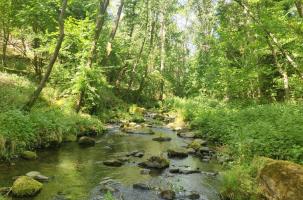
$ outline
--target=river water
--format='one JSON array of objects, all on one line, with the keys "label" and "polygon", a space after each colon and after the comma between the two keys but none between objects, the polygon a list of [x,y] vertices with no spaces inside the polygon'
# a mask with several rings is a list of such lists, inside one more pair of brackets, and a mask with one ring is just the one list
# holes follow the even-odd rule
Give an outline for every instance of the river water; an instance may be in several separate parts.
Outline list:
[{"label": "river water", "polygon": [[[36,196],[32,198],[23,198],[21,199],[46,200],[92,200],[103,199],[98,189],[98,185],[102,179],[109,177],[120,184],[121,194],[124,190],[125,196],[120,199],[129,200],[145,200],[160,199],[153,193],[148,193],[141,191],[135,191],[131,186],[135,183],[148,183],[164,189],[172,189],[176,191],[194,191],[200,194],[200,199],[211,200],[215,200],[220,199],[217,191],[220,183],[219,176],[210,176],[206,174],[176,175],[172,175],[166,170],[161,173],[152,175],[144,175],[140,173],[141,168],[137,167],[137,163],[153,155],[164,155],[169,148],[176,148],[186,145],[186,140],[176,136],[176,133],[163,126],[151,128],[156,132],[156,135],[129,135],[121,136],[118,125],[109,125],[107,134],[97,138],[97,143],[94,147],[82,148],[76,143],[68,143],[57,149],[47,150],[38,153],[40,159],[32,161],[17,160],[13,166],[3,165],[0,166],[0,187],[13,185],[13,177],[23,175],[30,171],[38,171],[47,176],[50,177],[50,181],[44,184],[42,191]],[[205,163],[195,156],[190,156],[184,159],[170,159],[170,165],[176,168],[183,167],[194,169],[198,168],[203,171],[208,172],[219,171],[220,167],[215,162]],[[108,159],[112,159],[120,157],[134,150],[144,150],[145,154],[143,158],[133,158],[121,167],[112,167],[104,166],[102,162]],[[172,137],[172,141],[159,143],[151,139],[159,135]]]}]

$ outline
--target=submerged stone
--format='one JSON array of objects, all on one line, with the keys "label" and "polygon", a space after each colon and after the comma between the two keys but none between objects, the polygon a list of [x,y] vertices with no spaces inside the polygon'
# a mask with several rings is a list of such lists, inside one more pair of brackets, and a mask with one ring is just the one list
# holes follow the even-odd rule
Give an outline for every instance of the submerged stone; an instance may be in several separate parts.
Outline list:
[{"label": "submerged stone", "polygon": [[133,188],[136,189],[146,190],[150,190],[152,188],[150,186],[144,183],[135,183],[134,185],[133,183]]},{"label": "submerged stone", "polygon": [[163,142],[167,142],[173,140],[169,137],[164,137],[160,136],[160,137],[153,138],[152,140],[154,141]]},{"label": "submerged stone", "polygon": [[166,200],[171,200],[175,199],[176,195],[174,191],[170,190],[164,190],[160,192],[160,197]]},{"label": "submerged stone", "polygon": [[42,175],[40,172],[36,171],[33,171],[29,172],[25,175],[36,180],[40,182],[47,182],[49,179],[49,177]]},{"label": "submerged stone", "polygon": [[140,157],[138,158],[140,158],[144,156],[144,151],[140,151],[136,150],[137,151],[133,151],[127,154],[126,156]]},{"label": "submerged stone", "polygon": [[106,160],[108,161],[104,161],[103,164],[107,166],[115,167],[119,167],[123,165],[123,164],[124,163],[119,160]]},{"label": "submerged stone", "polygon": [[88,137],[86,136],[84,136],[80,138],[78,142],[79,145],[86,147],[90,146],[94,146],[96,142],[94,138]]},{"label": "submerged stone", "polygon": [[177,135],[182,138],[194,138],[195,136],[195,134],[191,132],[178,132]]}]

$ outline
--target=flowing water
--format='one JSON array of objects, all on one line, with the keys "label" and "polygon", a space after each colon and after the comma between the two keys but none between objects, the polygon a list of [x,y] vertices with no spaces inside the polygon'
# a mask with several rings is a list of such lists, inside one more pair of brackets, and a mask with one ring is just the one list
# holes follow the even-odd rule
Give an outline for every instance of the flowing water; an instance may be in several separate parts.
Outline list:
[{"label": "flowing water", "polygon": [[[53,150],[46,150],[39,153],[39,160],[31,161],[17,160],[14,166],[0,165],[0,187],[13,185],[13,177],[23,175],[30,171],[38,171],[51,178],[49,182],[45,183],[42,190],[36,197],[23,199],[46,200],[62,199],[77,200],[88,200],[103,199],[100,195],[98,185],[103,178],[110,177],[121,184],[121,191],[125,192],[124,200],[145,200],[160,199],[153,193],[145,193],[142,191],[134,191],[131,186],[135,183],[149,183],[161,187],[172,188],[177,191],[184,189],[187,191],[196,191],[201,195],[201,199],[205,199],[214,200],[219,199],[217,191],[219,184],[219,176],[215,177],[203,174],[179,175],[172,175],[166,170],[160,174],[150,175],[144,175],[140,173],[141,168],[137,167],[137,163],[144,160],[152,155],[160,155],[165,153],[169,148],[180,147],[186,145],[186,140],[177,137],[175,133],[169,129],[164,127],[157,127],[151,128],[158,133],[155,135],[130,135],[120,136],[118,126],[110,125],[106,135],[97,138],[97,143],[94,147],[86,148],[82,148],[76,143],[70,143],[64,144],[61,148]],[[176,167],[181,167],[188,166],[193,169],[198,168],[203,171],[218,171],[220,167],[215,163],[203,163],[198,157],[189,156],[188,158],[182,159],[171,159],[171,166]],[[144,150],[145,154],[143,158],[133,158],[121,167],[108,167],[103,165],[102,161],[120,157],[133,150]],[[159,143],[151,139],[158,135],[172,137],[172,141]]]}]

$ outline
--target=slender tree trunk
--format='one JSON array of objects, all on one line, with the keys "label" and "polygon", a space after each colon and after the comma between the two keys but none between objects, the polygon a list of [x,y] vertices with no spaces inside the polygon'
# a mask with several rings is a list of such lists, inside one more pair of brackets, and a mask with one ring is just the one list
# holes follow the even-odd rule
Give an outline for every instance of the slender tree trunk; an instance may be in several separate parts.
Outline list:
[{"label": "slender tree trunk", "polygon": [[[127,63],[119,70],[118,75],[115,81],[115,86],[119,92],[120,89],[120,84],[125,75],[127,71],[127,69],[129,65]],[[131,26],[130,30],[128,34],[128,35],[130,39],[130,44],[132,43],[133,39],[133,35],[135,27],[135,23],[132,23]],[[136,10],[137,1],[136,0],[133,4],[132,9],[132,13],[134,16],[134,14]],[[127,61],[130,57],[130,50],[127,54],[127,59],[126,59]]]},{"label": "slender tree trunk", "polygon": [[[42,66],[40,64],[40,59],[37,50],[40,46],[40,40],[37,35],[38,35],[38,26],[35,22],[32,27],[32,29],[35,35],[35,38],[33,40],[33,46],[32,44],[34,51],[34,57],[32,61],[33,69],[34,67],[35,74],[39,81],[43,80],[42,79]],[[38,20],[37,18],[36,20]]]},{"label": "slender tree trunk", "polygon": [[148,32],[149,16],[149,0],[147,0],[146,3],[146,19],[145,26],[146,32],[145,30],[145,35],[140,48],[139,53],[134,64],[133,65],[130,76],[130,80],[128,86],[128,91],[130,91],[133,83],[134,82],[134,78],[137,66],[139,63],[141,59],[144,48],[146,41]]},{"label": "slender tree trunk", "polygon": [[275,35],[268,30],[264,26],[255,16],[250,10],[247,6],[248,5],[244,4],[242,0],[233,0],[235,1],[246,11],[252,20],[259,24],[262,29],[266,35],[266,37],[269,37],[272,41],[273,43],[279,50],[285,58],[288,63],[293,67],[301,79],[303,79],[303,74],[300,70],[298,64],[294,61],[293,56],[293,55],[284,49],[283,46],[275,36]]},{"label": "slender tree trunk", "polygon": [[112,43],[114,40],[116,33],[118,29],[120,20],[124,5],[124,0],[121,0],[120,5],[118,9],[117,15],[114,26],[113,26],[110,36],[110,38],[107,44],[107,50],[106,48],[107,53],[102,61],[102,64],[106,65],[109,57],[112,51]]},{"label": "slender tree trunk", "polygon": [[284,69],[283,68],[279,62],[277,55],[276,49],[274,47],[271,43],[269,39],[267,39],[268,44],[272,52],[273,58],[274,58],[274,62],[277,68],[277,69],[281,75],[283,79],[284,87],[284,96],[285,94],[284,98],[286,101],[289,100],[290,94],[289,84],[289,80],[288,76],[287,71],[288,70]]},{"label": "slender tree trunk", "polygon": [[56,62],[59,52],[61,48],[64,37],[64,18],[67,5],[67,0],[62,0],[62,4],[61,11],[59,18],[59,30],[60,32],[57,41],[56,47],[51,58],[49,63],[45,74],[37,88],[26,104],[23,108],[24,110],[29,111],[30,111],[32,107],[35,103],[39,96],[41,92],[45,86],[49,78],[53,67],[55,62]]},{"label": "slender tree trunk", "polygon": [[114,25],[110,35],[110,42],[112,42],[114,40],[116,33],[118,29],[121,16],[124,5],[124,0],[121,0],[120,5],[118,9],[117,16],[115,21],[115,25]]},{"label": "slender tree trunk", "polygon": [[160,73],[161,71],[162,79],[160,85],[160,95],[159,100],[163,101],[164,89],[164,79],[163,74],[164,76],[165,61],[165,57],[166,53],[165,48],[165,40],[166,36],[165,23],[164,8],[161,12],[161,23],[160,40],[161,44],[160,61]]},{"label": "slender tree trunk", "polygon": [[296,8],[297,6],[298,13],[301,18],[303,18],[303,4],[302,0],[296,0],[295,2]]},{"label": "slender tree trunk", "polygon": [[146,40],[146,37],[144,37],[143,42],[142,42],[138,56],[134,64],[133,65],[131,72],[130,79],[128,86],[128,90],[129,92],[131,88],[134,81],[134,79],[136,71],[137,65],[139,64],[144,48]]},{"label": "slender tree trunk", "polygon": [[[149,61],[145,67],[144,72],[144,74],[141,79],[138,91],[137,92],[137,101],[139,100],[139,96],[140,96],[144,88],[146,78],[147,80],[148,75],[148,71],[150,66]],[[147,55],[150,56],[151,52],[153,48],[154,38],[154,34],[156,21],[154,19],[151,24],[150,33],[150,38],[149,47]]]},{"label": "slender tree trunk", "polygon": [[[97,18],[96,23],[95,31],[91,49],[89,55],[87,65],[86,67],[91,68],[92,68],[93,63],[96,61],[97,47],[101,32],[103,28],[103,26],[105,22],[105,17],[107,8],[109,4],[109,0],[104,0],[104,1],[99,3],[99,9]],[[84,104],[84,97],[86,92],[85,89],[81,89],[76,107],[76,112],[79,112],[81,108]]]},{"label": "slender tree trunk", "polygon": [[3,40],[2,55],[2,64],[5,68],[6,67],[7,53],[7,49],[9,38],[9,32],[4,26],[3,29]]},{"label": "slender tree trunk", "polygon": [[105,22],[106,11],[109,4],[109,0],[104,0],[102,4],[102,2],[100,2],[100,6],[97,19],[96,21],[96,25],[93,42],[92,41],[92,46],[90,51],[90,55],[88,59],[88,64],[86,65],[90,68],[91,68],[93,64],[96,60],[97,47],[101,32],[103,28],[103,26]]}]

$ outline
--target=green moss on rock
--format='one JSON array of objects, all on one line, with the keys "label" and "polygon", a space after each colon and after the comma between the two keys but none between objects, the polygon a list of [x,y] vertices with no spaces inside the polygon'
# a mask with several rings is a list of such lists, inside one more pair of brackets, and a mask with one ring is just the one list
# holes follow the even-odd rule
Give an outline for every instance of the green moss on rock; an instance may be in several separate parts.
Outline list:
[{"label": "green moss on rock", "polygon": [[37,154],[35,152],[29,151],[25,151],[21,154],[21,158],[28,160],[34,160],[38,158]]},{"label": "green moss on rock", "polygon": [[261,187],[262,192],[268,199],[279,200],[295,200],[302,199],[303,195],[303,166],[301,165],[286,161],[277,160],[277,161],[270,160],[259,172],[258,181]]},{"label": "green moss on rock", "polygon": [[21,176],[14,182],[12,188],[12,192],[13,196],[20,197],[27,197],[36,195],[42,188],[43,184],[29,177],[25,176]]}]

